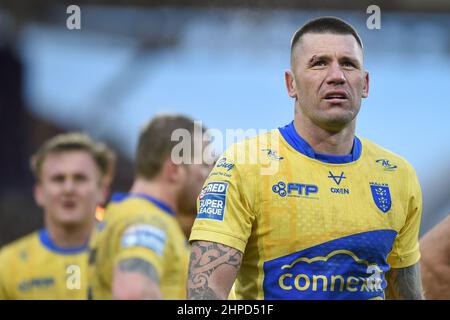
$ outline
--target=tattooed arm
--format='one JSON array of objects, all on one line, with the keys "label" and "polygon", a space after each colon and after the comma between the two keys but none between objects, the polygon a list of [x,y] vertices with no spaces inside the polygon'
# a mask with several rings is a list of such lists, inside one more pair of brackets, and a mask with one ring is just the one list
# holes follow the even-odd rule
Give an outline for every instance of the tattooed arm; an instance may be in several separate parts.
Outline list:
[{"label": "tattooed arm", "polygon": [[113,299],[128,300],[139,300],[162,299],[162,295],[159,286],[159,280],[157,272],[152,264],[140,258],[126,258],[128,259],[123,259],[118,262],[115,267],[113,277],[112,291]]},{"label": "tattooed arm", "polygon": [[188,280],[187,289],[188,299],[197,300],[208,300],[227,299],[241,264],[243,255],[242,252],[227,246],[213,242],[201,241],[194,241],[192,244]]},{"label": "tattooed arm", "polygon": [[418,263],[411,266],[404,268],[395,269],[391,269],[386,273],[387,287],[385,292],[386,294],[386,298],[392,300],[420,300],[424,299],[422,291],[421,277],[420,274],[419,264]]}]

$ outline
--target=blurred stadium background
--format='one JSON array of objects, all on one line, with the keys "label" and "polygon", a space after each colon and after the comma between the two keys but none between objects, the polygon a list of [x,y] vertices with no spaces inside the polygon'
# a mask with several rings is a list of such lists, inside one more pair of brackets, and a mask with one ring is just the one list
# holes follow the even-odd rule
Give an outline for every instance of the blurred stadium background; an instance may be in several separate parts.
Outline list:
[{"label": "blurred stadium background", "polygon": [[[0,246],[42,226],[42,215],[32,199],[33,180],[28,168],[28,158],[43,141],[57,133],[72,130],[81,130],[107,142],[119,152],[120,158],[113,189],[127,191],[133,177],[132,159],[140,125],[156,113],[166,111],[181,112],[203,121],[209,128],[228,129],[271,129],[285,124],[293,118],[293,103],[285,93],[283,72],[289,65],[289,43],[292,33],[308,19],[322,15],[335,15],[352,23],[360,32],[365,43],[366,65],[371,75],[370,97],[364,101],[359,118],[357,133],[405,157],[416,169],[423,189],[424,203],[422,234],[450,213],[450,104],[450,2],[446,0],[344,1],[280,0],[276,1],[150,0],[45,1],[0,0]],[[66,7],[75,3],[81,7],[81,30],[67,30],[66,25]],[[381,30],[368,30],[366,8],[374,3],[381,7]]]}]

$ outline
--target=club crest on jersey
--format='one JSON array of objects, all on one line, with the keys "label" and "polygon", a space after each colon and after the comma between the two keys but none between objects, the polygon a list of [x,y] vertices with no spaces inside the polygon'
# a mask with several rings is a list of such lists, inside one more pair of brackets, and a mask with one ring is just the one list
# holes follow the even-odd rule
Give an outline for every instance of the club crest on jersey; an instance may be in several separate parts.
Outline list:
[{"label": "club crest on jersey", "polygon": [[392,202],[389,187],[387,184],[381,183],[375,183],[371,182],[370,185],[371,190],[373,199],[377,207],[384,213],[388,212],[390,210]]}]

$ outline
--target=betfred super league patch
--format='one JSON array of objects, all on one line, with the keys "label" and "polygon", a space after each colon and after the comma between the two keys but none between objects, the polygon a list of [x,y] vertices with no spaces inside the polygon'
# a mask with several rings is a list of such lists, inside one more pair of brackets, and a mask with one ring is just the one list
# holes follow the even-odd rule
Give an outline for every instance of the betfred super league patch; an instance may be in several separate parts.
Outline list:
[{"label": "betfred super league patch", "polygon": [[226,195],[228,183],[224,182],[210,182],[203,188],[199,196],[199,208],[197,218],[202,219],[212,219],[216,220],[223,221],[225,211]]}]

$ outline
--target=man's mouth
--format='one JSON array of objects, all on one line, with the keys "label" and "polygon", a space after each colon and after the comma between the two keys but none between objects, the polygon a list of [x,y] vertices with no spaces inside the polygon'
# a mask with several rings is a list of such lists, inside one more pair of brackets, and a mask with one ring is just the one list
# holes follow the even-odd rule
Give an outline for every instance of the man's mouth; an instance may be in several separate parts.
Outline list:
[{"label": "man's mouth", "polygon": [[76,207],[76,202],[72,200],[65,200],[67,201],[63,201],[62,205],[64,209],[68,209],[68,210],[72,209]]},{"label": "man's mouth", "polygon": [[343,101],[348,100],[348,95],[345,91],[341,91],[332,91],[328,92],[324,95],[324,99],[328,101],[333,103],[334,102],[338,103]]}]

